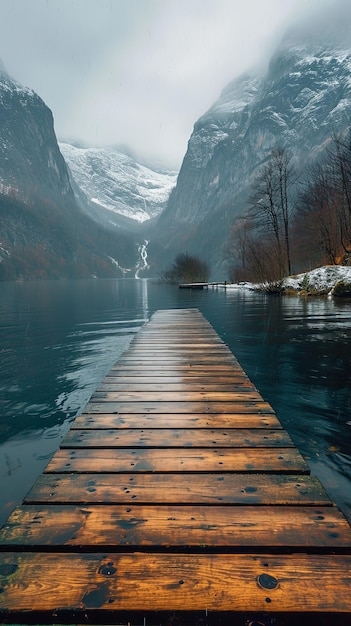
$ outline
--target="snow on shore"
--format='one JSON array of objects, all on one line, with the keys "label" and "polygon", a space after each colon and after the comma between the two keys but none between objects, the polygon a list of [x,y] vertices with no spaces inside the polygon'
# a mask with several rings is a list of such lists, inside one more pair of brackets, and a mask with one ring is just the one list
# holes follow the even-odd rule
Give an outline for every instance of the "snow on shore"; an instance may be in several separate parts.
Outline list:
[{"label": "snow on shore", "polygon": [[[286,290],[320,292],[325,292],[330,293],[335,285],[341,280],[351,284],[351,267],[343,266],[323,266],[307,272],[285,278],[282,287]],[[238,284],[227,285],[227,289],[241,289],[262,290],[262,285],[247,283],[240,283]]]},{"label": "snow on shore", "polygon": [[306,273],[301,274],[284,279],[284,288],[289,289],[300,290],[305,289],[308,285],[308,289],[317,291],[328,290],[329,293],[339,281],[344,281],[351,284],[351,267],[343,266],[323,266]]}]

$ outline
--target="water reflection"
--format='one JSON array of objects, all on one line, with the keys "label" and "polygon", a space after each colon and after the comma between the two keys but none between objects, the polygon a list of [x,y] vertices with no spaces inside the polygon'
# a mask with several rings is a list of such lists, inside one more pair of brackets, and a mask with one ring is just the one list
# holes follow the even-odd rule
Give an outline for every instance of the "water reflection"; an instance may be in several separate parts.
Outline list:
[{"label": "water reflection", "polygon": [[351,518],[351,439],[350,418],[351,358],[350,347],[351,325],[351,302],[328,299],[273,298],[257,300],[247,315],[247,297],[244,306],[240,304],[241,317],[233,322],[231,338],[233,349],[265,398],[273,405],[281,422],[287,429],[315,472],[321,479],[347,515]]}]

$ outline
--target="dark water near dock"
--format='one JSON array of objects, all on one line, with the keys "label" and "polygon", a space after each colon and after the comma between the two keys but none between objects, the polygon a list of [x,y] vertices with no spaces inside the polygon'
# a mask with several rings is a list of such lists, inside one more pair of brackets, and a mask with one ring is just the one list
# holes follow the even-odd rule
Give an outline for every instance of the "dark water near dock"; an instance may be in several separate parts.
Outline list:
[{"label": "dark water near dock", "polygon": [[265,399],[271,403],[279,418],[310,465],[312,472],[320,478],[331,497],[351,521],[351,300],[280,298],[250,292],[222,290],[190,291],[159,285],[143,280],[87,280],[83,281],[52,281],[0,284],[0,524],[4,521],[15,505],[19,503],[56,450],[75,415],[82,409],[99,382],[126,348],[137,331],[157,309],[198,307],[234,353]]}]

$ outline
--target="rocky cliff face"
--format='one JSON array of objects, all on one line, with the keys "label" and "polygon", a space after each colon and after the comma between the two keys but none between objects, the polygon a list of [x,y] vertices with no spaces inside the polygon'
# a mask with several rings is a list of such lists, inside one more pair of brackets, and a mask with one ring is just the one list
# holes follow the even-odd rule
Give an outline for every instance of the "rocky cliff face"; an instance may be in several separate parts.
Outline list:
[{"label": "rocky cliff face", "polygon": [[294,155],[297,168],[301,170],[324,150],[333,132],[343,131],[349,127],[351,118],[351,52],[347,47],[328,43],[302,40],[291,34],[283,42],[272,58],[266,76],[247,74],[240,77],[226,87],[217,102],[196,122],[179,175],[177,185],[170,198],[167,208],[158,221],[158,235],[166,246],[163,261],[184,250],[202,255],[223,279],[223,246],[231,225],[236,217],[246,211],[248,197],[255,174],[274,146],[287,146]]},{"label": "rocky cliff face", "polygon": [[135,265],[137,260],[136,247],[126,236],[111,237],[80,212],[71,186],[67,167],[58,146],[54,130],[52,113],[37,94],[11,79],[2,68],[0,72],[0,279],[101,275],[105,276],[118,275],[117,265]]},{"label": "rocky cliff face", "polygon": [[9,188],[24,198],[30,198],[34,201],[45,202],[51,199],[70,201],[74,199],[73,193],[70,185],[66,166],[58,147],[54,130],[52,113],[36,93],[13,80],[4,72],[0,72],[0,125],[1,131],[0,154],[0,183],[3,188]]}]

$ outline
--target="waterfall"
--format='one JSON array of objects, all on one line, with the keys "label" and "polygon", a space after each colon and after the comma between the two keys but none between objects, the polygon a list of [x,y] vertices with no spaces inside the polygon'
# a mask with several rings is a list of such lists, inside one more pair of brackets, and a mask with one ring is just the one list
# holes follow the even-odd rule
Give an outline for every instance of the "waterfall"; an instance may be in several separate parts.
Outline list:
[{"label": "waterfall", "polygon": [[148,240],[144,240],[144,242],[140,244],[138,244],[138,253],[140,257],[140,259],[136,265],[136,269],[135,278],[138,279],[140,278],[139,273],[149,268],[149,265],[147,261],[148,253],[147,255],[147,250],[149,242]]}]

